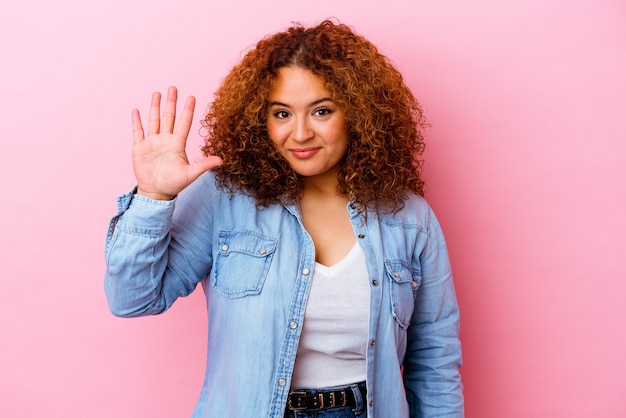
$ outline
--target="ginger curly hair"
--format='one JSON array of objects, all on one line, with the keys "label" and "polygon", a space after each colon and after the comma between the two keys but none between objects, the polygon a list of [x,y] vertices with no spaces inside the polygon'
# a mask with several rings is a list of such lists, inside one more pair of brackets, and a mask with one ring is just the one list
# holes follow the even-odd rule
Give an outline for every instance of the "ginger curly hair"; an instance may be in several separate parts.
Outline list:
[{"label": "ginger curly hair", "polygon": [[260,207],[276,203],[290,204],[297,201],[302,191],[302,180],[273,146],[266,128],[270,91],[281,67],[294,66],[310,70],[321,79],[335,101],[344,111],[349,133],[348,150],[340,165],[338,191],[354,201],[362,213],[369,207],[381,205],[394,212],[400,210],[409,191],[423,196],[424,182],[420,175],[423,162],[420,157],[424,149],[422,129],[425,125],[421,107],[398,72],[386,57],[379,53],[375,46],[345,25],[326,20],[314,27],[306,28],[297,24],[284,31],[262,39],[225,78],[206,114],[202,124],[206,131],[203,153],[220,156],[224,163],[215,169],[218,185],[232,192],[241,192],[252,196]]}]

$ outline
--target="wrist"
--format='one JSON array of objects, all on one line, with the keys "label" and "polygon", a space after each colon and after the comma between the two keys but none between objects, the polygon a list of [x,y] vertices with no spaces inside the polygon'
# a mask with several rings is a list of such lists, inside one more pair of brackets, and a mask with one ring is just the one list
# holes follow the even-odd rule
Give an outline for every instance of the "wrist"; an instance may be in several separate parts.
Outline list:
[{"label": "wrist", "polygon": [[135,194],[140,195],[151,199],[156,200],[166,201],[174,199],[175,196],[162,194],[160,193],[155,193],[145,192],[143,191],[139,188],[138,187]]}]

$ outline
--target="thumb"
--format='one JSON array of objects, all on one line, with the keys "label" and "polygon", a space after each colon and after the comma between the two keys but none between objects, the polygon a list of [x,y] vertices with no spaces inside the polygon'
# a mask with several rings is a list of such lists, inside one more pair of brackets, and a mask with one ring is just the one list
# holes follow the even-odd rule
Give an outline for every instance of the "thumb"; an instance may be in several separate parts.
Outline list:
[{"label": "thumb", "polygon": [[213,168],[222,164],[222,158],[215,156],[206,156],[198,159],[192,164],[189,166],[190,176],[190,180],[193,181],[199,177],[199,176]]}]

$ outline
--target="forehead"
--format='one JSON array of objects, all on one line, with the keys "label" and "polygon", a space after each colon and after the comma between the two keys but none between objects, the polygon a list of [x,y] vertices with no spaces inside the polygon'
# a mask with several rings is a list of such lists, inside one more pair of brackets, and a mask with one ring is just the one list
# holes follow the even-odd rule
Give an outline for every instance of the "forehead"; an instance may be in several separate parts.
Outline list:
[{"label": "forehead", "polygon": [[277,76],[271,86],[270,91],[270,100],[272,101],[280,99],[303,100],[311,99],[316,100],[323,96],[330,98],[331,94],[324,84],[322,78],[316,75],[310,70],[298,67],[282,67],[277,71]]}]

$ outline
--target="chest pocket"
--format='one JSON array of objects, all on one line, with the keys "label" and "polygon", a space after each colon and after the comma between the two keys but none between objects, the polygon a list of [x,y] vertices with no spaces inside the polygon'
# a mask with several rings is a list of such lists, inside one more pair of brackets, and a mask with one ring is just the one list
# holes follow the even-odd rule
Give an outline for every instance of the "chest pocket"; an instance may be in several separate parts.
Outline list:
[{"label": "chest pocket", "polygon": [[396,260],[385,260],[385,270],[390,282],[390,290],[392,313],[395,320],[402,328],[406,329],[410,325],[411,317],[413,313],[416,294],[421,281],[421,276],[419,271],[414,271],[411,266],[402,261]]},{"label": "chest pocket", "polygon": [[254,231],[242,231],[220,231],[218,241],[217,252],[213,269],[212,285],[219,292],[229,298],[238,298],[246,296],[260,294],[275,251],[277,242],[276,238],[265,236]]}]

